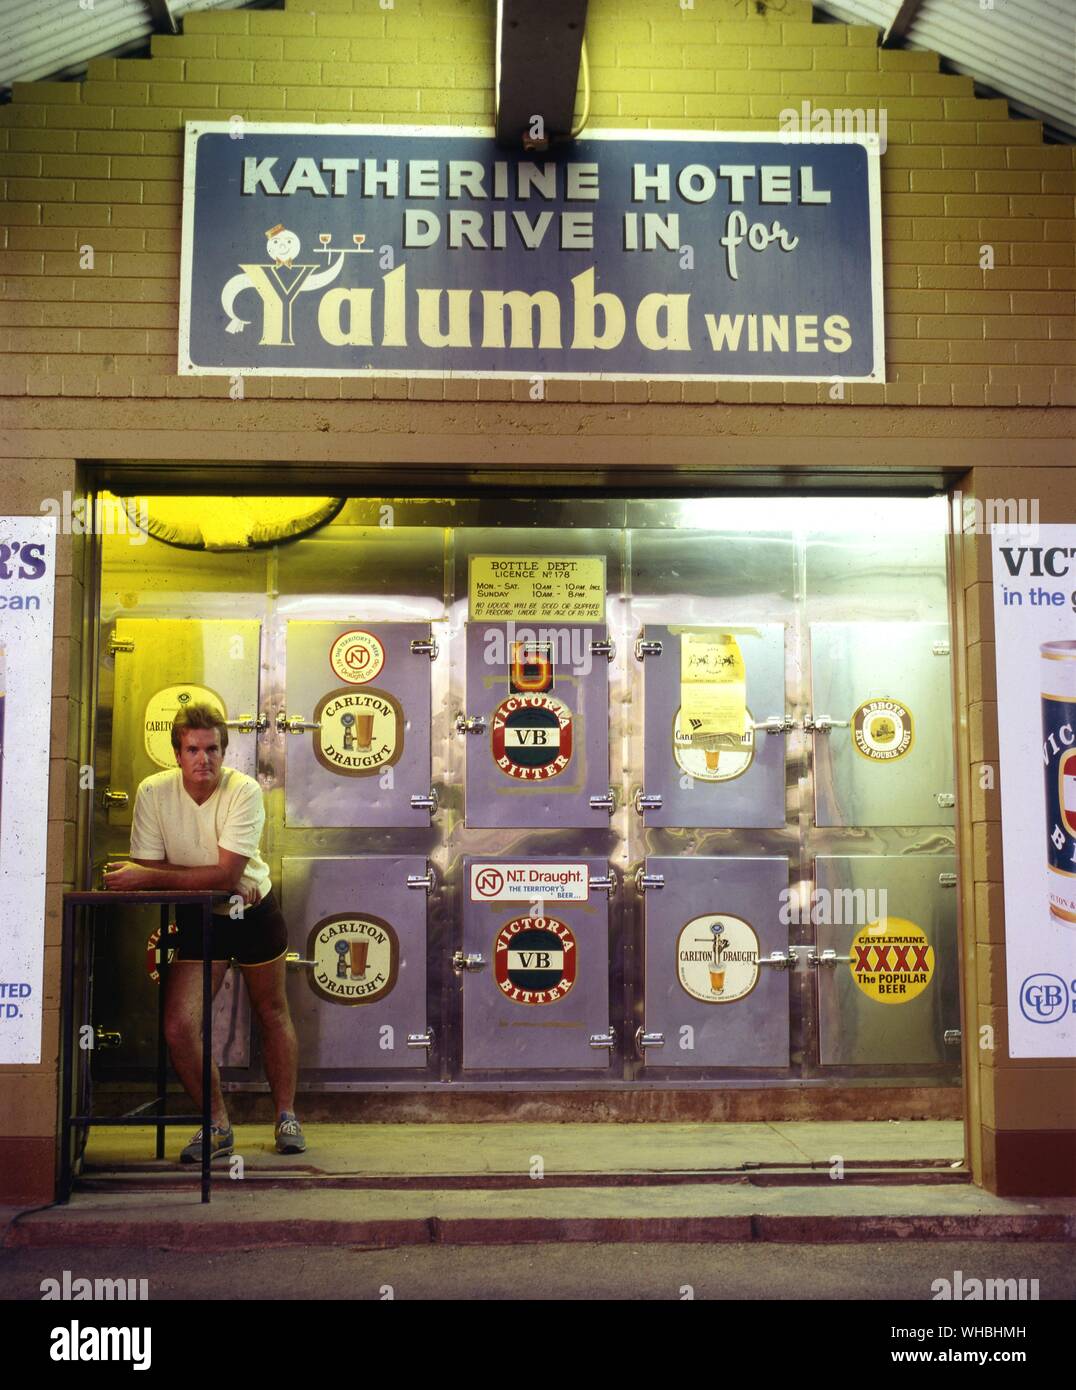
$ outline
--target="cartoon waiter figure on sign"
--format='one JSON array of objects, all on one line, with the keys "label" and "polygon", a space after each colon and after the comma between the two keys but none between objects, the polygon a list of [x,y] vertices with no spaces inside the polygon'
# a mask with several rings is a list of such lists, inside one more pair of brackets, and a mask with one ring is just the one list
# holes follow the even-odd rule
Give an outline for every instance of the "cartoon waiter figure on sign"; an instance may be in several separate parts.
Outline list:
[{"label": "cartoon waiter figure on sign", "polygon": [[313,253],[332,258],[323,270],[318,271],[315,264],[297,262],[302,247],[298,234],[279,223],[266,231],[266,250],[273,263],[241,263],[239,272],[226,282],[221,293],[221,307],[229,319],[226,331],[233,334],[242,332],[249,322],[238,317],[235,311],[235,300],[246,289],[255,289],[262,300],[264,318],[261,345],[293,346],[291,327],[292,306],[298,294],[321,288],[335,280],[340,273],[346,255],[359,253],[372,254],[372,250],[363,247],[364,235],[354,234],[355,247],[331,248],[331,234],[319,234],[321,247]]}]

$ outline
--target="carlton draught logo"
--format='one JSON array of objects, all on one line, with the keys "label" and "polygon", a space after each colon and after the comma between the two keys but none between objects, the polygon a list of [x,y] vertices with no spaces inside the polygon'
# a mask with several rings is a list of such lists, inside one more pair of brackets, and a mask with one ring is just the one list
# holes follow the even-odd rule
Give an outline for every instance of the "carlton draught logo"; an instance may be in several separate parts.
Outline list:
[{"label": "carlton draught logo", "polygon": [[849,966],[854,982],[863,993],[877,1002],[888,1004],[904,1004],[923,992],[931,982],[935,967],[934,951],[922,929],[907,919],[888,917],[882,921],[870,923],[859,931],[852,941]]},{"label": "carlton draught logo", "polygon": [[511,920],[498,932],[494,949],[494,974],[497,985],[505,997],[520,1005],[547,1005],[563,998],[572,987],[576,979],[577,959],[576,941],[570,927],[555,918],[527,916]]},{"label": "carlton draught logo", "polygon": [[573,717],[567,707],[554,697],[544,694],[520,694],[505,700],[494,710],[491,735],[493,756],[497,766],[507,775],[522,780],[548,780],[562,773],[571,761],[573,742]]},{"label": "carlton draught logo", "polygon": [[913,740],[913,722],[911,712],[899,701],[883,698],[868,701],[860,705],[853,716],[851,730],[855,748],[863,756],[873,761],[892,761],[903,757],[911,748]]},{"label": "carlton draught logo", "polygon": [[679,932],[676,949],[678,981],[683,989],[694,998],[706,1003],[725,1004],[743,999],[753,991],[759,980],[759,942],[753,928],[741,918],[725,914],[708,914],[691,919]]},{"label": "carlton draught logo", "polygon": [[404,742],[404,718],[402,708],[393,696],[382,689],[362,688],[332,691],[321,700],[314,714],[315,731],[314,752],[319,763],[330,771],[349,776],[371,776],[382,768],[396,763],[402,754]]},{"label": "carlton draught logo", "polygon": [[395,986],[399,964],[399,943],[394,929],[383,919],[368,913],[334,915],[320,920],[309,932],[306,955],[314,962],[308,976],[311,987],[318,996],[336,1004],[349,1005],[369,1004],[385,997]]},{"label": "carlton draught logo", "polygon": [[376,678],[384,666],[385,654],[381,642],[372,634],[364,630],[352,630],[339,635],[331,645],[329,657],[331,669],[338,678],[355,685],[365,684]]},{"label": "carlton draught logo", "polygon": [[178,711],[194,703],[208,704],[226,718],[225,704],[217,693],[206,687],[188,684],[168,686],[154,694],[147,702],[144,719],[145,750],[150,759],[161,768],[170,769],[175,767],[175,756],[171,741],[171,732],[174,718]]}]

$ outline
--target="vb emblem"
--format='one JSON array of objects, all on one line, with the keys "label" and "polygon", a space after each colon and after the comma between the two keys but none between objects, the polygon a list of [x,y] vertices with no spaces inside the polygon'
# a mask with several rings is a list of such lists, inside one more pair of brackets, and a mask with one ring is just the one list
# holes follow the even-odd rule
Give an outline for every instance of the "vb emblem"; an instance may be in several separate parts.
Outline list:
[{"label": "vb emblem", "polygon": [[570,928],[558,919],[526,916],[508,922],[498,933],[494,948],[494,975],[498,988],[510,1000],[521,1005],[548,1005],[564,997],[572,987],[576,979],[577,961],[576,940]]},{"label": "vb emblem", "polygon": [[519,694],[502,701],[493,714],[491,735],[493,756],[498,768],[508,776],[522,780],[547,780],[557,776],[569,766],[573,747],[573,715],[562,702],[547,694]]}]

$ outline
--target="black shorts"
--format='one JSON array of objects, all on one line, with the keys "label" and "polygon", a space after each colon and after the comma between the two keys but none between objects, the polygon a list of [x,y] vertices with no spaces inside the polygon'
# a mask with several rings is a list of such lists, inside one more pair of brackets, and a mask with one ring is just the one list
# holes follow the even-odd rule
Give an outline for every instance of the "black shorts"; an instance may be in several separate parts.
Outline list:
[{"label": "black shorts", "polygon": [[[257,965],[270,962],[285,954],[288,948],[287,927],[274,892],[270,893],[256,905],[245,908],[243,916],[236,919],[215,913],[212,920],[211,957],[214,961],[236,960],[240,965]],[[178,930],[177,960],[202,960],[202,941],[201,908],[177,903],[175,920]]]}]

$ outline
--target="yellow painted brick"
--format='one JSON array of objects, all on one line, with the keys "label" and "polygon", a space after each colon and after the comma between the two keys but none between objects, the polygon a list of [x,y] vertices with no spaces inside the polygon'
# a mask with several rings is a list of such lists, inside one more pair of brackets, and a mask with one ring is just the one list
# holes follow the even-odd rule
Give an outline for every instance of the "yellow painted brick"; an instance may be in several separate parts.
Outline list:
[{"label": "yellow painted brick", "polygon": [[905,193],[911,191],[911,171],[906,169],[883,169],[881,173],[881,186],[883,195],[896,192]]},{"label": "yellow painted brick", "polygon": [[163,58],[154,58],[120,59],[116,65],[116,79],[120,81],[145,82],[152,84],[159,82],[175,82],[182,81],[186,75],[184,60],[176,58]]},{"label": "yellow painted brick", "polygon": [[144,138],[141,133],[110,131],[56,132],[76,141],[76,148],[80,154],[96,154],[130,156],[141,154],[144,148]]},{"label": "yellow painted brick", "polygon": [[975,174],[970,170],[932,169],[923,170],[915,169],[910,171],[910,185],[913,191],[923,193],[973,192],[975,188]]},{"label": "yellow painted brick", "polygon": [[1024,194],[1040,193],[1043,174],[1033,170],[1013,170],[1004,168],[978,170],[975,174],[975,183],[977,190],[984,193],[1005,194],[1019,193]]},{"label": "yellow painted brick", "polygon": [[752,47],[749,54],[749,67],[753,70],[777,70],[782,71],[792,69],[806,70],[813,67],[815,50],[803,47],[793,48],[780,48]]},{"label": "yellow painted brick", "polygon": [[978,316],[926,315],[918,319],[918,331],[920,336],[928,338],[962,338],[975,339],[984,337],[984,320]]},{"label": "yellow painted brick", "polygon": [[865,47],[857,48],[820,48],[812,50],[814,55],[813,68],[817,71],[839,71],[843,73],[877,71],[877,54],[875,50]]},{"label": "yellow painted brick", "polygon": [[41,81],[32,83],[14,82],[12,86],[12,99],[14,103],[23,103],[38,105],[72,105],[80,103],[83,84]]},{"label": "yellow painted brick", "polygon": [[907,73],[885,72],[851,72],[846,74],[845,79],[847,92],[852,95],[901,96],[912,96],[912,75]]},{"label": "yellow painted brick", "polygon": [[[269,61],[256,61],[254,65],[254,79],[256,84],[285,87],[291,84],[313,85],[322,82],[322,65],[314,61],[290,62],[286,60],[281,62]],[[324,80],[327,82],[335,80],[330,74],[337,65],[325,63],[326,72]]]},{"label": "yellow painted brick", "polygon": [[878,49],[879,69],[884,70],[890,68],[898,70],[913,70],[923,72],[937,72],[939,65],[939,54],[932,52],[890,49]]},{"label": "yellow painted brick", "polygon": [[886,200],[886,213],[899,216],[916,216],[932,218],[941,216],[945,210],[945,199],[939,194],[909,193],[911,194],[895,194]]},{"label": "yellow painted brick", "polygon": [[[12,102],[0,107],[0,127],[4,126],[15,125],[21,128],[42,127],[56,122],[46,120],[46,114],[73,110],[71,108],[49,107],[38,104],[32,105],[28,103],[19,104]],[[70,126],[77,123],[68,120],[59,124]],[[83,108],[78,107],[74,114],[80,115],[83,113]]]},{"label": "yellow painted brick", "polygon": [[1072,196],[1050,195],[1040,193],[1035,195],[1010,197],[1008,211],[1015,216],[1033,215],[1051,218],[1072,219],[1076,212]]},{"label": "yellow painted brick", "polygon": [[162,254],[117,253],[114,259],[114,273],[121,277],[169,277],[178,274],[178,256]]},{"label": "yellow painted brick", "polygon": [[[673,117],[686,115],[686,97],[674,94],[632,93],[622,99],[622,109],[627,109],[638,115]],[[706,98],[695,98],[700,101]]]},{"label": "yellow painted brick", "polygon": [[249,119],[253,119],[248,113],[256,106],[279,111],[284,110],[286,87],[274,88],[252,86],[223,86],[218,89],[218,115],[222,117],[227,113],[243,114]]},{"label": "yellow painted brick", "polygon": [[456,58],[473,63],[478,61],[480,55],[463,44],[449,42],[440,50],[434,41],[420,45],[416,39],[380,38],[372,37],[351,40],[349,52],[351,59],[366,63],[404,64],[428,61],[446,63]]},{"label": "yellow painted brick", "polygon": [[956,146],[946,145],[941,151],[943,166],[949,168],[994,169],[1004,169],[1006,165],[1006,151],[998,148],[968,148],[962,145]]},{"label": "yellow painted brick", "polygon": [[945,212],[949,215],[960,217],[992,217],[1009,215],[1009,199],[1003,194],[987,194],[978,192],[970,195],[960,194],[952,194],[945,197]]},{"label": "yellow painted brick", "polygon": [[215,84],[186,82],[177,84],[169,83],[154,84],[151,93],[151,104],[155,107],[164,107],[179,105],[185,109],[196,106],[201,107],[216,108],[218,100],[218,89]]},{"label": "yellow painted brick", "polygon": [[1043,338],[1048,336],[1047,325],[1038,316],[1008,314],[1006,315],[986,315],[983,319],[983,328],[986,338],[1007,338],[1022,339]]},{"label": "yellow painted brick", "polygon": [[889,145],[883,158],[883,167],[938,168],[942,168],[942,151],[936,147],[893,146]]},{"label": "yellow painted brick", "polygon": [[1026,144],[1033,145],[1041,144],[1042,138],[1042,122],[1029,121],[1007,121],[981,122],[978,126],[979,139],[982,144],[1016,145]]},{"label": "yellow painted brick", "polygon": [[359,63],[326,63],[322,65],[321,85],[342,85],[350,87],[389,86],[387,64]]},{"label": "yellow painted brick", "polygon": [[919,283],[927,288],[958,289],[982,289],[984,282],[984,272],[975,267],[923,266],[919,272]]},{"label": "yellow painted brick", "polygon": [[[346,37],[383,37],[386,32],[386,14],[382,12],[359,14],[332,14],[318,13],[315,17],[315,31],[317,35],[329,38],[341,36]],[[394,15],[394,29],[399,25],[399,18]]]},{"label": "yellow painted brick", "polygon": [[763,17],[745,22],[727,22],[720,19],[717,25],[717,41],[719,45],[727,44],[737,44],[782,46],[781,24],[770,21]]},{"label": "yellow painted brick", "polygon": [[8,197],[16,201],[69,202],[75,198],[75,180],[12,177],[8,181]]},{"label": "yellow painted brick", "polygon": [[[653,21],[654,38],[659,40],[666,37],[688,46],[711,45],[716,42],[716,28],[713,21],[689,17],[689,12],[681,11],[679,18],[670,22],[663,18]],[[619,37],[623,21],[619,21],[616,29]]]},{"label": "yellow painted brick", "polygon": [[1018,290],[1010,294],[1012,313],[1017,314],[1026,314],[1030,313],[1056,316],[1059,312],[1063,313],[1070,303],[1069,296],[1055,293]]},{"label": "yellow painted brick", "polygon": [[215,37],[185,33],[181,35],[169,35],[155,34],[151,36],[151,54],[155,57],[184,59],[190,57],[214,57],[216,52],[216,42]]},{"label": "yellow painted brick", "polygon": [[912,121],[911,135],[912,141],[918,143],[947,145],[952,144],[975,145],[979,140],[979,127],[973,122],[925,121]]},{"label": "yellow painted brick", "polygon": [[1076,334],[1076,319],[1073,315],[1051,314],[1047,321],[1050,339],[1072,339]]},{"label": "yellow painted brick", "polygon": [[75,151],[78,133],[74,131],[60,131],[32,128],[34,129],[14,129],[2,132],[8,139],[7,148],[14,152],[62,153]]},{"label": "yellow painted brick", "polygon": [[673,45],[617,43],[617,64],[629,67],[650,67],[651,70],[680,68],[684,66],[682,49]]},{"label": "yellow painted brick", "polygon": [[293,36],[284,40],[283,56],[286,61],[343,62],[349,61],[351,40],[345,36],[328,37],[324,36],[313,38]]},{"label": "yellow painted brick", "polygon": [[[246,34],[249,30],[250,15],[246,11],[230,12],[215,11],[211,12],[188,12],[183,16],[184,35]],[[275,32],[312,32],[312,16],[274,15],[258,12],[255,31],[274,32],[266,22],[274,19],[287,20],[298,25],[295,29],[276,29]],[[309,29],[303,27],[304,18],[309,25]]]},{"label": "yellow painted brick", "polygon": [[112,203],[123,202],[136,203],[142,201],[142,183],[136,180],[98,179],[86,179],[75,182],[75,195],[79,203]]},{"label": "yellow painted brick", "polygon": [[11,153],[0,156],[0,174],[20,176],[28,178],[38,177],[42,174],[43,164],[43,156],[39,154],[19,153]]},{"label": "yellow painted brick", "polygon": [[[116,108],[112,113],[115,127],[119,129],[154,130],[170,130],[182,128],[183,114],[181,108],[172,108],[151,106],[144,109],[136,108]],[[214,117],[219,117],[220,112],[214,112]]]},{"label": "yellow painted brick", "polygon": [[177,179],[172,181],[164,180],[148,180],[144,182],[143,187],[142,202],[146,204],[160,204],[180,206],[182,201],[182,183]]},{"label": "yellow painted brick", "polygon": [[694,93],[708,93],[715,91],[715,75],[712,71],[702,70],[678,70],[670,71],[655,69],[652,73],[652,91],[659,93],[671,92]]},{"label": "yellow painted brick", "polygon": [[1053,241],[1063,242],[1071,246],[1073,242],[1073,228],[1071,219],[1052,219],[1048,218],[1043,225],[1043,239],[1048,242]]},{"label": "yellow painted brick", "polygon": [[106,155],[90,155],[81,153],[68,155],[48,155],[44,157],[42,173],[47,176],[68,177],[107,178],[110,174],[110,157]]},{"label": "yellow painted brick", "polygon": [[781,25],[782,43],[787,46],[847,47],[847,28],[841,24],[819,24],[791,23],[785,22]]},{"label": "yellow painted brick", "polygon": [[[747,74],[750,83],[745,89],[753,94],[766,92],[767,88],[761,85],[764,80],[779,76],[779,86],[800,112],[805,100],[810,102],[812,109],[820,105],[841,106],[848,105],[845,101],[836,99],[845,97],[846,74],[838,72],[819,72],[813,69],[809,71],[800,70],[779,74],[757,71]],[[820,97],[834,98],[828,102],[819,102]],[[724,80],[721,74],[719,81]]]},{"label": "yellow painted brick", "polygon": [[1050,289],[1076,291],[1076,268],[1068,267],[1061,268],[1053,267],[1047,269],[1049,284]]},{"label": "yellow painted brick", "polygon": [[1046,290],[1059,287],[1050,284],[1050,271],[1045,267],[1020,267],[996,266],[992,271],[983,273],[989,276],[989,287],[996,289],[1025,290]]},{"label": "yellow painted brick", "polygon": [[933,291],[916,288],[910,289],[903,289],[888,287],[886,293],[887,312],[913,314],[943,313],[946,309],[945,294],[941,291]]},{"label": "yellow painted brick", "polygon": [[[920,216],[912,219],[912,235],[917,239],[933,241],[956,240],[969,243],[979,236],[979,225],[975,218],[933,217]],[[979,245],[976,241],[976,252]]]},{"label": "yellow painted brick", "polygon": [[[114,109],[102,106],[75,106],[69,107],[55,106],[51,107],[38,108],[43,114],[43,122],[46,126],[61,129],[108,129],[114,122]],[[121,108],[128,111],[139,112],[142,108]]]},{"label": "yellow painted brick", "polygon": [[149,91],[148,84],[144,82],[120,82],[86,82],[85,88],[84,102],[90,105],[103,106],[145,106],[149,100]]},{"label": "yellow painted brick", "polygon": [[1059,171],[1043,171],[1041,175],[1042,185],[1042,192],[1049,194],[1063,194],[1071,197],[1076,195],[1076,171]]},{"label": "yellow painted brick", "polygon": [[[117,179],[140,177],[146,179],[158,179],[175,180],[181,176],[182,162],[178,158],[148,157],[143,155],[138,157],[124,156],[114,156],[111,160],[111,176]],[[86,175],[93,175],[95,171],[87,168]]]},{"label": "yellow painted brick", "polygon": [[213,46],[210,53],[195,55],[220,58],[231,61],[238,60],[283,60],[285,38],[279,37],[228,34],[217,36],[212,42]]},{"label": "yellow painted brick", "polygon": [[782,75],[775,72],[750,72],[746,70],[746,55],[745,68],[741,71],[720,70],[715,73],[715,91],[719,94],[751,94],[776,93],[782,91]]},{"label": "yellow painted brick", "polygon": [[284,89],[286,110],[301,107],[320,106],[323,110],[342,111],[351,111],[353,102],[353,93],[349,87],[295,87],[289,86]]},{"label": "yellow painted brick", "polygon": [[685,113],[692,117],[746,116],[750,114],[749,97],[737,95],[705,96],[689,95],[685,102]]},{"label": "yellow painted brick", "polygon": [[182,158],[184,134],[179,131],[159,132],[146,132],[142,135],[144,154],[151,156],[165,156]]},{"label": "yellow painted brick", "polygon": [[[389,85],[402,88],[418,86],[450,88],[454,86],[473,87],[488,86],[492,80],[488,69],[474,67],[465,68],[433,63],[416,65],[373,65],[374,70],[384,75],[370,79],[377,85]],[[591,72],[592,89],[613,88],[618,82],[623,90],[649,90],[649,73],[644,71],[628,72],[614,68],[602,69],[600,74],[592,67]]]},{"label": "yellow painted brick", "polygon": [[912,95],[938,95],[950,97],[972,97],[974,82],[972,77],[935,73],[914,72],[910,74]]},{"label": "yellow painted brick", "polygon": [[121,226],[148,227],[162,227],[174,225],[175,217],[174,211],[165,207],[149,205],[122,205],[115,208],[112,220],[114,225]]},{"label": "yellow painted brick", "polygon": [[250,60],[208,58],[187,60],[186,81],[193,84],[203,83],[208,84],[232,83],[236,84],[251,83],[254,79],[254,62]]},{"label": "yellow painted brick", "polygon": [[1003,219],[984,218],[979,221],[979,233],[985,242],[998,241],[1017,241],[1040,242],[1045,239],[1046,225],[1042,220],[1030,218],[1014,218]]},{"label": "yellow painted brick", "polygon": [[1015,362],[1015,347],[1013,343],[1001,343],[996,340],[982,341],[951,341],[947,346],[949,358],[954,363],[978,363],[986,366],[1001,365]]}]

